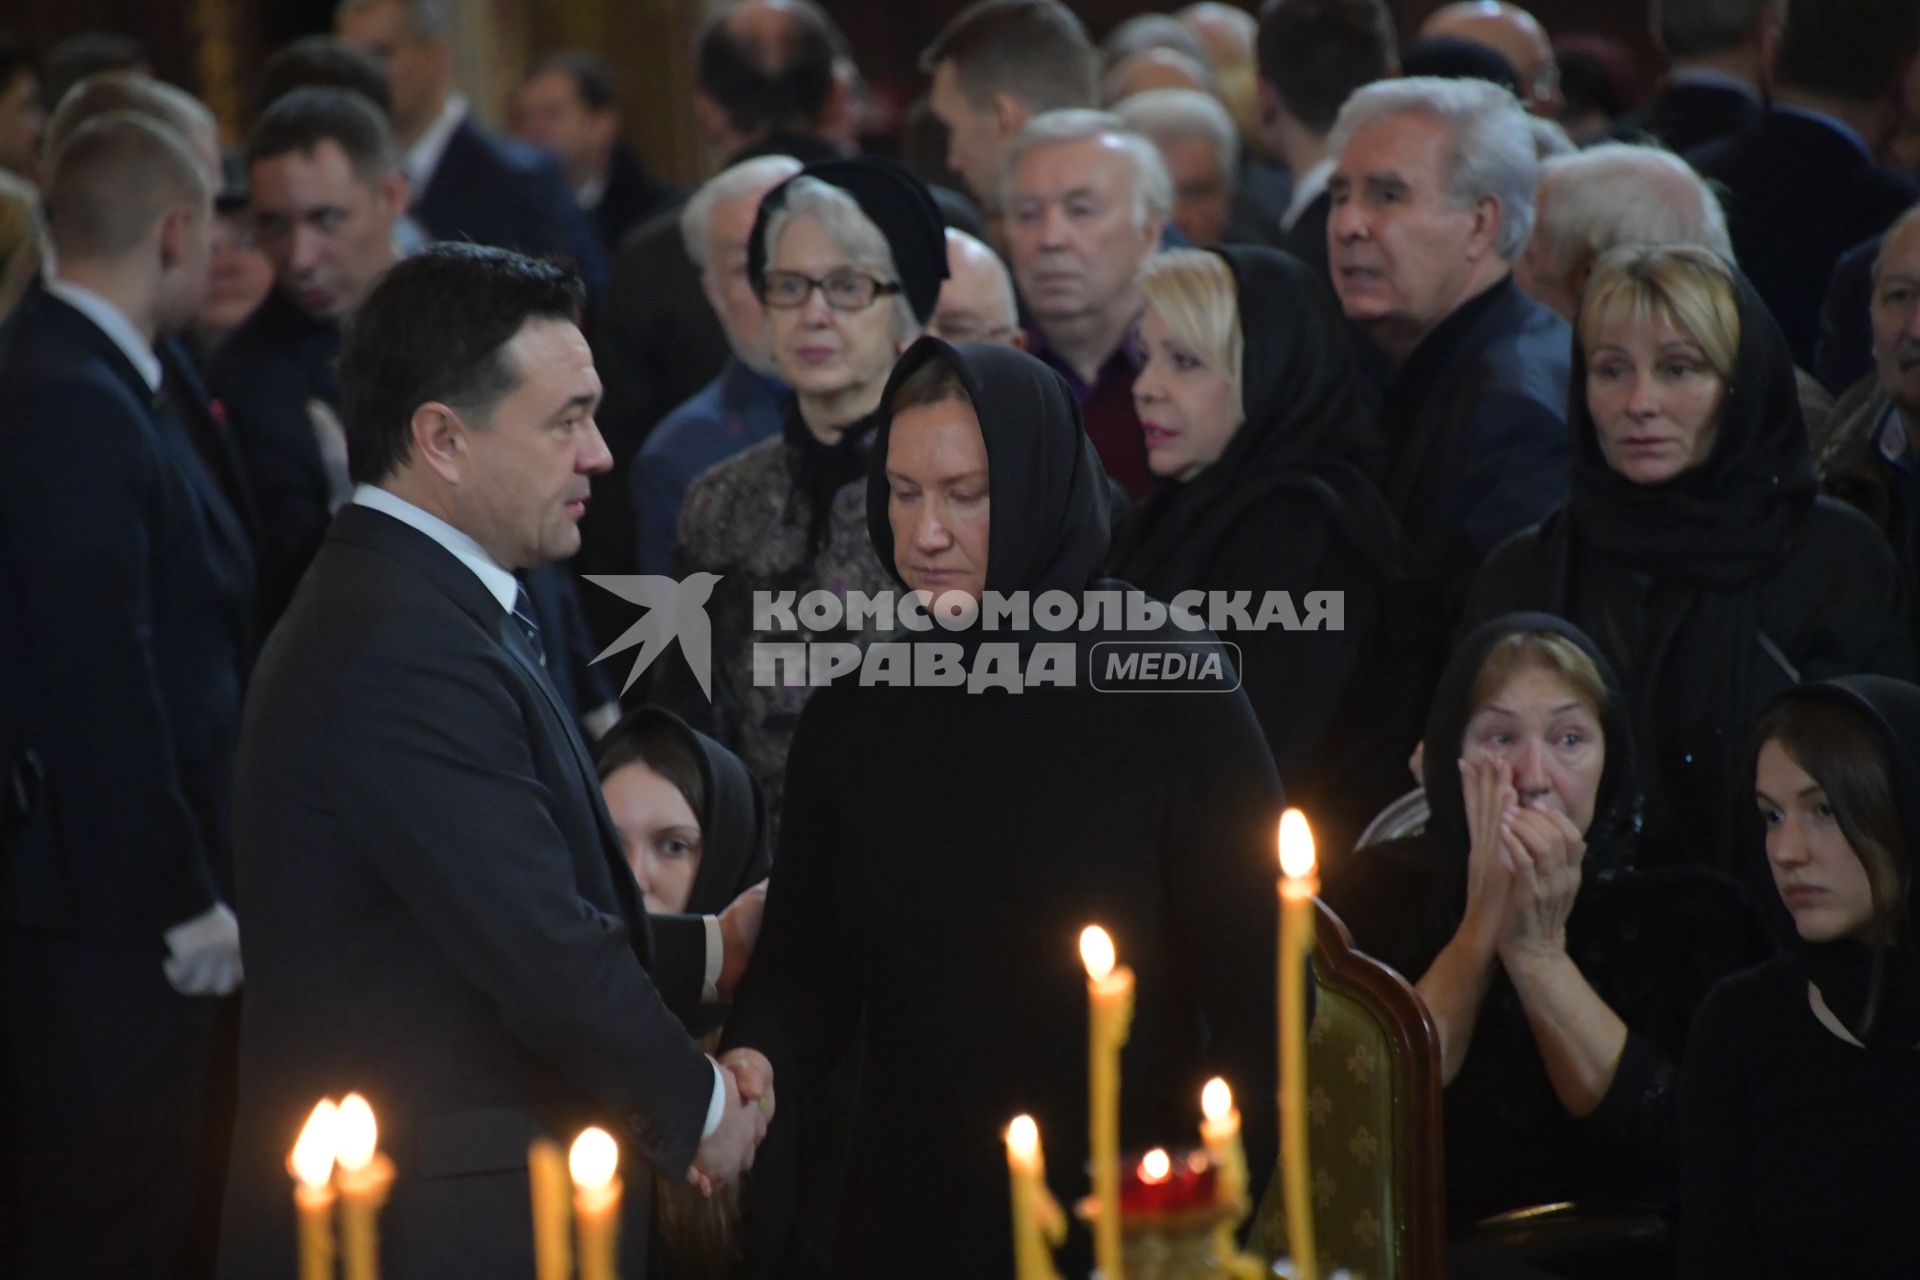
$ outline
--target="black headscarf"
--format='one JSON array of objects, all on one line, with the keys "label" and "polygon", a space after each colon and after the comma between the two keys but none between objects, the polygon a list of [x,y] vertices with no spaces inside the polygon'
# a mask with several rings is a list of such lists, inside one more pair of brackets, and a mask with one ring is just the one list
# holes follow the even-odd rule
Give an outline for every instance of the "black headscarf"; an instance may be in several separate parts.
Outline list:
[{"label": "black headscarf", "polygon": [[1587,354],[1575,332],[1568,416],[1575,448],[1570,510],[1579,539],[1599,552],[1662,579],[1724,589],[1745,584],[1780,563],[1816,500],[1816,484],[1791,354],[1779,326],[1745,277],[1732,269],[1740,330],[1734,373],[1721,406],[1716,438],[1707,460],[1663,484],[1637,484],[1612,469],[1603,457],[1586,394]]},{"label": "black headscarf", "polygon": [[1214,249],[1233,273],[1243,345],[1242,402],[1245,418],[1218,460],[1189,482],[1163,484],[1116,530],[1113,563],[1129,582],[1163,599],[1197,581],[1252,511],[1283,494],[1316,504],[1375,571],[1390,579],[1405,576],[1405,563],[1396,519],[1364,468],[1379,447],[1362,400],[1362,388],[1346,325],[1332,296],[1296,258],[1265,246]]},{"label": "black headscarf", "polygon": [[745,890],[767,876],[771,861],[770,832],[761,791],[740,759],[725,746],[694,729],[672,713],[656,707],[641,707],[627,714],[599,743],[595,755],[601,763],[643,734],[663,729],[677,737],[698,764],[704,786],[704,803],[699,814],[703,852],[686,909],[691,914],[718,914]]},{"label": "black headscarf", "polygon": [[[922,326],[932,317],[943,281],[948,277],[944,228],[938,205],[926,186],[901,167],[882,158],[834,159],[814,164],[772,189],[760,202],[748,244],[748,275],[756,294],[763,294],[768,258],[766,234],[772,218],[785,206],[793,180],[810,177],[845,191],[885,238],[907,303]],[[790,408],[783,425],[783,438],[794,452],[795,492],[809,499],[808,559],[813,559],[824,545],[834,494],[862,474],[875,421],[872,415],[846,428],[832,445],[821,442],[802,420],[796,406]]]},{"label": "black headscarf", "polygon": [[1559,617],[1542,613],[1511,613],[1482,624],[1460,640],[1436,687],[1424,733],[1423,781],[1430,812],[1428,832],[1445,852],[1457,851],[1463,871],[1470,838],[1458,764],[1461,740],[1474,709],[1468,705],[1471,687],[1490,651],[1503,639],[1518,632],[1546,632],[1568,639],[1592,660],[1608,694],[1602,717],[1605,757],[1592,819],[1584,836],[1593,869],[1617,868],[1630,860],[1637,801],[1637,779],[1628,704],[1620,682],[1591,639],[1577,627]]},{"label": "black headscarf", "polygon": [[870,538],[880,561],[897,580],[885,469],[891,425],[888,407],[901,384],[929,361],[944,358],[958,374],[979,419],[988,457],[991,522],[985,589],[999,593],[1083,590],[1097,574],[1108,550],[1109,524],[1107,476],[1083,428],[1079,404],[1061,377],[1041,361],[1014,348],[989,344],[951,345],[930,335],[916,342],[900,359],[883,395],[868,472],[867,515]]},{"label": "black headscarf", "polygon": [[1871,1049],[1910,1055],[1920,1037],[1920,912],[1916,911],[1913,883],[1920,836],[1920,687],[1887,677],[1868,675],[1847,677],[1801,686],[1783,693],[1771,706],[1793,701],[1836,701],[1856,711],[1878,737],[1892,768],[1891,783],[1904,836],[1903,849],[1908,890],[1900,938],[1886,953],[1881,1000],[1873,1028],[1859,1034],[1871,988],[1872,947],[1850,939],[1818,943],[1796,940],[1795,949],[1831,1010]]}]

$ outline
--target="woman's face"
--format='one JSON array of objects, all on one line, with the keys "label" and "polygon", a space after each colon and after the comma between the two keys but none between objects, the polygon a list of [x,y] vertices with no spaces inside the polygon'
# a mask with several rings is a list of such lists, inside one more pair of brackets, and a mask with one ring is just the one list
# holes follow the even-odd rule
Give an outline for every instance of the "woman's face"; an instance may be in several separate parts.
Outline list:
[{"label": "woman's face", "polygon": [[961,591],[977,601],[984,591],[988,567],[991,504],[987,450],[977,416],[970,405],[954,399],[904,410],[894,417],[889,434],[886,471],[889,489],[888,514],[894,541],[895,568],[911,589],[929,591],[935,599],[950,591]]},{"label": "woman's face", "polygon": [[264,299],[273,284],[273,268],[253,240],[252,233],[234,217],[220,216],[215,218],[207,288],[198,316],[199,323],[216,334],[224,334],[238,327]]},{"label": "woman's face", "polygon": [[1868,871],[1845,837],[1823,789],[1776,740],[1766,742],[1757,756],[1755,786],[1757,803],[1766,826],[1766,852],[1775,883],[1802,939],[1811,942],[1868,938],[1873,918],[1873,897]]},{"label": "woman's face", "polygon": [[1588,356],[1586,394],[1602,454],[1610,468],[1638,485],[1666,482],[1707,460],[1714,443],[1726,385],[1708,363],[1702,348],[1661,314],[1637,321],[1624,317],[1602,328]]},{"label": "woman's face", "polygon": [[1184,483],[1194,478],[1220,458],[1245,419],[1240,397],[1228,371],[1210,366],[1198,352],[1174,336],[1155,307],[1148,306],[1140,321],[1140,343],[1144,360],[1133,387],[1136,410],[1142,425],[1150,469],[1158,476]]},{"label": "woman's face", "polygon": [[[893,295],[876,293],[871,303],[857,311],[838,311],[828,305],[821,289],[815,288],[797,308],[766,308],[774,358],[780,377],[802,397],[863,397],[857,393],[868,392],[876,400],[899,352],[894,329],[896,306]],[[799,273],[822,280],[838,272],[853,272],[889,282],[890,272],[854,262],[815,217],[798,213],[784,225],[766,269]]]},{"label": "woman's face", "polygon": [[648,913],[679,914],[686,911],[702,855],[702,835],[698,819],[679,788],[642,762],[634,761],[616,770],[603,781],[603,794]]},{"label": "woman's face", "polygon": [[1519,670],[1487,703],[1476,710],[1468,722],[1461,745],[1461,758],[1508,762],[1521,806],[1538,810],[1557,810],[1585,834],[1592,821],[1606,754],[1600,719],[1560,675],[1535,665]]}]

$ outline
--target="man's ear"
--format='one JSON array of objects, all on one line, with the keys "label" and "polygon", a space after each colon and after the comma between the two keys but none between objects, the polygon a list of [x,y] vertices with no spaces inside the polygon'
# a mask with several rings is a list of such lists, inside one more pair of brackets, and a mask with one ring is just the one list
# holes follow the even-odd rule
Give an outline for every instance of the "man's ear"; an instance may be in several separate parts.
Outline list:
[{"label": "man's ear", "polygon": [[374,191],[385,213],[396,220],[405,215],[410,204],[411,190],[410,183],[402,171],[395,168],[380,178]]},{"label": "man's ear", "polygon": [[1003,139],[1011,140],[1025,125],[1033,114],[1025,103],[1010,93],[1002,91],[994,94],[992,100],[992,110],[994,115],[996,132]]},{"label": "man's ear", "polygon": [[1569,295],[1575,305],[1576,313],[1586,285],[1595,269],[1596,257],[1591,251],[1585,251],[1580,254],[1570,266],[1565,283]]},{"label": "man's ear", "polygon": [[691,100],[697,126],[703,138],[711,145],[718,146],[735,132],[726,110],[706,92],[696,91]]},{"label": "man's ear", "polygon": [[1466,251],[1468,261],[1475,262],[1495,252],[1495,245],[1504,221],[1504,211],[1502,203],[1497,196],[1487,195],[1476,200],[1472,208],[1474,220]]},{"label": "man's ear", "polygon": [[455,410],[441,402],[429,401],[416,408],[409,423],[414,456],[448,484],[458,486],[462,481],[469,454],[466,437],[468,429]]},{"label": "man's ear", "polygon": [[182,260],[189,237],[194,229],[194,211],[183,205],[177,205],[167,210],[160,220],[156,238],[162,271],[169,270]]}]

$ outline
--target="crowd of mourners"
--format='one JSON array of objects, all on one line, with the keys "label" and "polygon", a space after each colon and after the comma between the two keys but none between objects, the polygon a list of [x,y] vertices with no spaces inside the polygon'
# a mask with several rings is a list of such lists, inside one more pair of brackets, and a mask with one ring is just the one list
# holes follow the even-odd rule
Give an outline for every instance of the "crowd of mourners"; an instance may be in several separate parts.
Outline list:
[{"label": "crowd of mourners", "polygon": [[[625,1148],[628,1276],[991,1276],[1009,1271],[1003,1125],[1022,1110],[1039,1120],[1056,1195],[1077,1198],[1087,1157],[1081,924],[1102,921],[1139,979],[1121,1121],[1130,1148],[1190,1130],[1201,1079],[1234,1079],[1258,1193],[1275,1158],[1274,820],[1287,804],[1313,819],[1328,910],[1419,994],[1438,1032],[1452,1270],[1461,1276],[1920,1276],[1920,62],[1920,7],[1907,0],[1653,0],[1656,92],[1624,48],[1492,0],[1451,2],[1399,32],[1384,0],[1211,1],[1128,19],[1098,41],[1060,0],[977,0],[924,49],[915,104],[886,122],[841,30],[810,0],[732,0],[699,29],[690,109],[715,173],[680,191],[624,142],[615,76],[588,50],[553,52],[525,72],[497,132],[458,88],[449,0],[340,0],[333,25],[268,57],[240,147],[129,38],[94,33],[41,52],[0,37],[0,1264],[6,1276],[266,1277],[295,1266],[286,1149],[321,1092],[359,1086],[377,1105],[400,1176],[383,1227],[391,1275],[531,1275],[527,1139],[606,1115]],[[965,664],[1070,647],[1069,679],[1035,688],[770,677],[767,654],[913,641],[879,613],[845,610],[820,627],[763,601],[899,593],[1333,595],[1338,626],[1232,631],[1233,688],[1126,698],[1093,687],[1099,629],[942,632]],[[1089,1242],[1076,1228],[1061,1266],[1085,1275]]]}]

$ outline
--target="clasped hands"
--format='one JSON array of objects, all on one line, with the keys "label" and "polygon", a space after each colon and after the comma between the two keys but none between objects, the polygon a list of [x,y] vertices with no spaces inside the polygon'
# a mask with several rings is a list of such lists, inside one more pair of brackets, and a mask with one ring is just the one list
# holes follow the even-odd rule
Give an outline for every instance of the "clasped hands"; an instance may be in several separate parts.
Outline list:
[{"label": "clasped hands", "polygon": [[1491,945],[1508,967],[1524,960],[1564,955],[1566,926],[1579,888],[1585,847],[1583,834],[1566,815],[1548,805],[1520,801],[1510,765],[1502,759],[1463,759],[1459,762],[1470,837],[1466,914],[1462,925]]},{"label": "clasped hands", "polygon": [[722,1184],[730,1182],[749,1170],[774,1114],[773,1070],[767,1058],[757,1050],[742,1047],[727,1051],[718,1058],[726,1097],[721,1122],[701,1144],[688,1174],[688,1180],[709,1196]]}]

